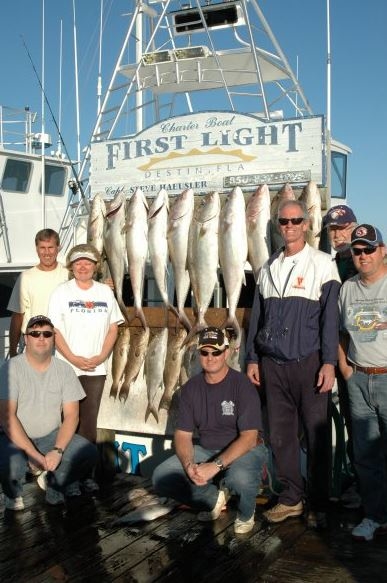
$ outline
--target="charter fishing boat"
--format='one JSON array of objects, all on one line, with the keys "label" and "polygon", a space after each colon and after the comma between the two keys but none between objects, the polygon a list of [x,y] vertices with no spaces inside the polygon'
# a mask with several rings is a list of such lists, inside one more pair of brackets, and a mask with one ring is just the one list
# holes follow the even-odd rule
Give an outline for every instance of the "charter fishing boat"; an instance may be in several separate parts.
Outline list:
[{"label": "charter fishing boat", "polygon": [[[318,186],[322,212],[345,199],[348,147],[332,139],[329,117],[313,111],[300,83],[268,22],[257,0],[235,0],[220,2],[194,0],[183,4],[175,0],[152,0],[133,2],[127,31],[96,121],[80,172],[83,183],[87,183],[91,200],[98,193],[108,202],[120,194],[129,199],[140,188],[151,203],[161,189],[165,189],[171,202],[186,189],[193,189],[196,199],[216,190],[223,198],[235,187],[240,186],[246,198],[261,184],[267,184],[272,198],[286,184],[290,185],[297,197],[310,181]],[[159,408],[158,416],[147,415],[150,388],[146,378],[139,374],[137,381],[125,389],[125,399],[109,399],[109,390],[105,391],[99,417],[100,426],[114,431],[116,442],[129,460],[130,470],[136,472],[140,461],[149,457],[159,438],[165,448],[165,434],[170,434],[170,413]],[[145,279],[143,303],[150,310],[162,304],[149,262]],[[211,307],[225,308],[228,300],[220,276]],[[241,295],[240,306],[250,306],[255,282],[250,273],[250,284]],[[165,325],[165,316],[155,318],[147,313],[154,327]],[[163,388],[161,384],[157,395],[161,397]]]},{"label": "charter fishing boat", "polygon": [[37,260],[34,238],[37,231],[47,226],[59,231],[69,203],[68,193],[73,175],[71,161],[60,151],[53,150],[51,135],[38,131],[38,115],[28,108],[22,109],[0,106],[0,287],[1,291],[0,318],[0,358],[4,359],[8,352],[9,314],[6,309],[9,297],[16,278],[21,271],[36,264]]},{"label": "charter fishing boat", "polygon": [[[223,198],[235,187],[241,187],[246,198],[260,185],[266,184],[272,198],[287,183],[298,197],[310,181],[317,185],[321,198],[321,211],[345,200],[348,147],[332,139],[329,118],[321,112],[314,113],[301,85],[257,0],[234,0],[219,2],[193,0],[183,4],[176,0],[131,1],[128,26],[109,82],[76,178],[71,175],[71,162],[56,154],[42,156],[49,139],[30,130],[35,114],[22,110],[26,137],[22,140],[24,151],[12,152],[2,132],[0,150],[1,207],[1,274],[9,291],[17,273],[35,263],[33,236],[43,223],[59,231],[64,249],[85,239],[89,205],[97,194],[108,204],[120,194],[129,200],[137,188],[142,190],[149,202],[164,188],[171,202],[186,189],[193,189],[196,199],[214,190]],[[155,440],[160,439],[164,448],[170,417],[164,408],[159,416],[147,415],[147,387],[145,378],[140,374],[137,381],[126,392],[126,399],[111,399],[106,389],[101,405],[99,426],[114,431],[117,443],[126,456],[131,472],[155,449]],[[162,305],[148,260],[144,290],[143,304],[150,310]],[[227,300],[220,276],[211,306],[226,308]],[[250,273],[250,291],[242,293],[240,305],[250,307],[254,280]],[[3,320],[3,353],[7,350],[7,319]],[[165,325],[161,320],[149,315],[154,327]],[[41,189],[43,175],[47,186]]]}]

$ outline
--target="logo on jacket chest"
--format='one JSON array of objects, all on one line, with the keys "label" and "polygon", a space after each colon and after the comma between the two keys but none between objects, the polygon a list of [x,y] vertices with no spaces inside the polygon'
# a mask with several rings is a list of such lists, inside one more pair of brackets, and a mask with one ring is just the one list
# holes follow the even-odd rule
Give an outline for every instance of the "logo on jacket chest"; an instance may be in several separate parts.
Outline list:
[{"label": "logo on jacket chest", "polygon": [[301,289],[305,290],[305,278],[302,276],[296,276],[295,280],[292,286],[293,288],[297,289]]}]

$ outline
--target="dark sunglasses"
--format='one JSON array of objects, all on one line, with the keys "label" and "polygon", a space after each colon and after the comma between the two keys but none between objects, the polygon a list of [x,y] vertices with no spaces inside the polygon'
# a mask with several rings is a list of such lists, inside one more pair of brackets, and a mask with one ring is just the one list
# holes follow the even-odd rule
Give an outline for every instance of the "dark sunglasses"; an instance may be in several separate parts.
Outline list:
[{"label": "dark sunglasses", "polygon": [[371,246],[365,246],[367,247],[352,248],[351,250],[353,255],[357,256],[361,256],[362,252],[363,253],[366,255],[370,255],[374,253],[376,251],[377,247]]},{"label": "dark sunglasses", "polygon": [[45,338],[51,338],[54,334],[54,332],[50,331],[40,331],[34,330],[25,334],[31,336],[34,338],[40,338],[40,336],[43,336]]},{"label": "dark sunglasses", "polygon": [[227,349],[220,350],[208,351],[204,349],[200,349],[200,351],[199,351],[201,356],[206,357],[210,355],[214,357],[217,357],[221,355]]},{"label": "dark sunglasses", "polygon": [[285,226],[289,224],[289,222],[293,225],[300,225],[304,220],[304,218],[302,217],[298,217],[294,218],[278,218],[278,221],[281,226]]}]

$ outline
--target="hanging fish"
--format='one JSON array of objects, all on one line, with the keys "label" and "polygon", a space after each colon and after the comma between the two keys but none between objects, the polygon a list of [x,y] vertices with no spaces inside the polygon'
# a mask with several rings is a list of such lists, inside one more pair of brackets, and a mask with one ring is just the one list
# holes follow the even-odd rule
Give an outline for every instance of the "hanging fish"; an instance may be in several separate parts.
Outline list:
[{"label": "hanging fish", "polygon": [[246,208],[246,222],[248,245],[248,259],[253,271],[255,280],[257,279],[258,273],[262,265],[267,261],[271,254],[271,247],[270,200],[270,194],[268,186],[265,184],[259,186],[256,191],[252,194],[248,200]]},{"label": "hanging fish", "polygon": [[168,221],[167,239],[169,252],[174,278],[178,312],[180,321],[188,331],[191,329],[191,324],[184,311],[184,307],[190,286],[190,278],[187,265],[188,247],[189,231],[194,210],[194,193],[192,189],[186,189],[175,199],[170,211]]},{"label": "hanging fish", "polygon": [[148,327],[142,307],[143,290],[144,284],[146,261],[148,253],[148,204],[142,190],[138,188],[128,202],[126,213],[125,233],[126,235],[126,249],[127,253],[129,274],[134,297],[135,317],[139,318],[144,328]]},{"label": "hanging fish", "polygon": [[118,326],[118,335],[113,349],[112,360],[112,385],[110,391],[110,397],[116,398],[119,386],[124,374],[130,347],[130,330],[128,326]]},{"label": "hanging fish", "polygon": [[189,232],[188,259],[188,267],[195,304],[194,308],[196,319],[193,327],[186,339],[187,344],[194,335],[207,326],[205,315],[212,298],[217,280],[218,256],[218,241],[220,201],[218,192],[212,192],[204,196],[195,211]]},{"label": "hanging fish", "polygon": [[150,327],[144,328],[131,328],[130,345],[129,352],[124,373],[124,379],[120,388],[118,396],[121,402],[125,403],[128,397],[132,385],[136,380],[144,362],[149,340],[150,332]]},{"label": "hanging fish", "polygon": [[163,385],[163,374],[166,360],[168,336],[168,328],[164,327],[154,335],[149,344],[145,358],[144,367],[147,389],[148,402],[145,417],[145,422],[147,421],[150,414],[152,414],[158,423],[158,411],[159,399],[157,398]]},{"label": "hanging fish", "polygon": [[236,311],[241,291],[242,284],[246,284],[245,275],[245,266],[247,259],[248,248],[247,239],[245,207],[245,202],[243,192],[239,187],[235,187],[228,196],[220,212],[219,225],[219,259],[228,302],[228,315],[226,321],[219,327],[224,328],[232,328],[235,339],[235,347],[237,351],[241,341],[241,329],[236,316]]}]

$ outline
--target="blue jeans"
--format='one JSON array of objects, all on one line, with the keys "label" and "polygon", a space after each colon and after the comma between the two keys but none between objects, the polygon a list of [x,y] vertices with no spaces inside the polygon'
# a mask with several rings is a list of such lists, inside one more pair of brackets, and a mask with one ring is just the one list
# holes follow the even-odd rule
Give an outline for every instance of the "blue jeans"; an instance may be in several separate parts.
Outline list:
[{"label": "blue jeans", "polygon": [[[48,485],[57,491],[63,491],[67,485],[86,476],[95,464],[97,460],[97,447],[79,435],[75,434],[66,448],[62,457],[61,462],[55,471],[48,473],[47,477]],[[4,494],[11,499],[21,496],[26,472],[28,459],[25,452],[15,446],[9,439],[5,433],[0,433],[0,479]],[[55,446],[58,429],[45,436],[31,440],[39,451],[44,455]]]},{"label": "blue jeans", "polygon": [[387,457],[387,374],[379,375],[369,375],[355,371],[347,381],[350,409],[352,420],[353,447],[354,453],[354,462],[359,481],[365,516],[372,519],[381,524],[387,522],[387,473],[386,469]]},{"label": "blue jeans", "polygon": [[[154,488],[159,495],[171,498],[200,510],[212,511],[217,501],[219,489],[216,483],[212,481],[203,486],[198,486],[190,481],[177,456],[175,454],[155,468],[152,478]],[[231,492],[238,496],[238,513],[241,520],[248,520],[255,513],[256,498],[261,481],[262,469],[267,460],[267,449],[262,443],[233,462],[230,467],[216,475],[216,479]],[[205,449],[195,444],[194,449],[194,458],[196,463],[202,463],[214,458],[221,452]]]}]

